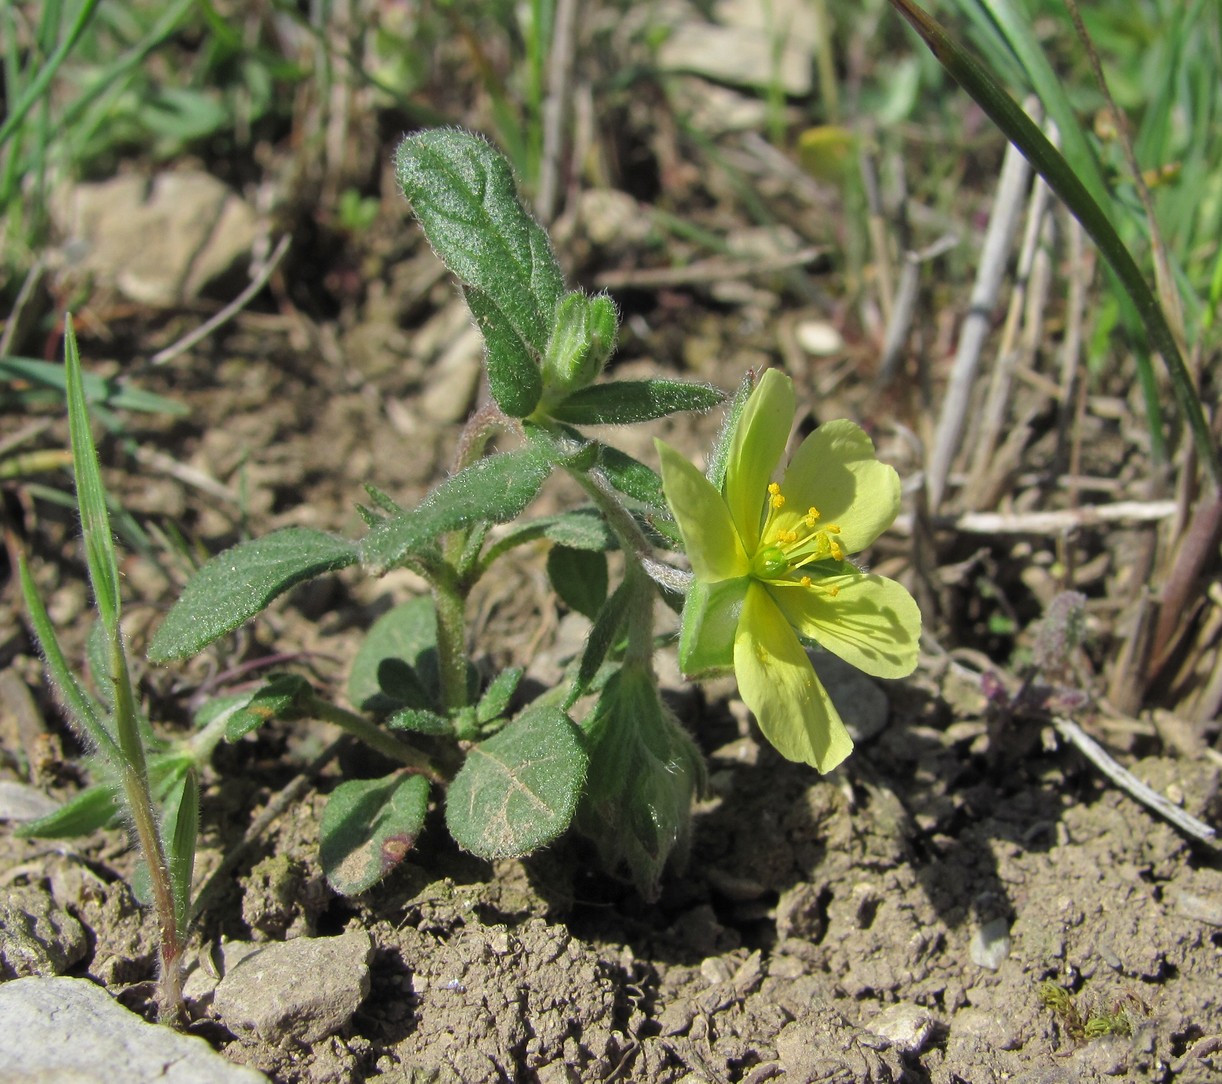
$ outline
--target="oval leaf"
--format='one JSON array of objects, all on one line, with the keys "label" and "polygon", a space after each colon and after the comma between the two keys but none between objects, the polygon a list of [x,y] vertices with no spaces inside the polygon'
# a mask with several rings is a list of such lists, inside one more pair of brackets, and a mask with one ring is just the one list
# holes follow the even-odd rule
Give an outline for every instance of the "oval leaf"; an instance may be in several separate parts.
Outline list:
[{"label": "oval leaf", "polygon": [[410,853],[422,828],[427,811],[429,784],[423,776],[398,772],[380,779],[347,781],[339,785],[329,796],[320,824],[320,860],[328,882],[342,895],[351,896],[366,891],[384,877]]},{"label": "oval leaf", "polygon": [[552,841],[568,827],[575,812],[585,779],[587,759],[580,733],[568,716],[555,707],[533,707],[493,737],[474,746],[450,786],[446,803],[446,821],[451,834],[462,848],[484,859],[522,856]]},{"label": "oval leaf", "polygon": [[353,542],[309,528],[287,528],[258,539],[241,543],[209,560],[193,577],[153,637],[147,654],[152,662],[161,662],[191,656],[213,641],[235,629],[264,609],[274,598],[300,582],[355,564],[359,554]]},{"label": "oval leaf", "polygon": [[594,620],[607,597],[608,583],[608,568],[605,553],[583,550],[557,545],[550,550],[547,563],[548,575],[561,600],[574,611]]}]

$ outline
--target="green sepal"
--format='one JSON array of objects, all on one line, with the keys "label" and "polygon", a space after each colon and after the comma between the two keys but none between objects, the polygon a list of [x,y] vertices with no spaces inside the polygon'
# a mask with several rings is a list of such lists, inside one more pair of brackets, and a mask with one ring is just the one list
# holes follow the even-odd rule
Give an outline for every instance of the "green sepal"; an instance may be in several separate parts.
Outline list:
[{"label": "green sepal", "polygon": [[320,823],[320,862],[328,882],[340,895],[353,896],[367,890],[382,879],[410,853],[423,827],[428,807],[429,783],[423,776],[397,772],[379,779],[348,781],[340,784],[328,797]]},{"label": "green sepal", "polygon": [[693,678],[732,669],[734,661],[734,640],[749,579],[743,578],[711,584],[697,582],[692,585],[685,600],[682,613],[678,654],[680,667],[685,676]]},{"label": "green sepal", "polygon": [[556,839],[572,821],[586,776],[587,758],[580,732],[566,714],[557,708],[537,705],[527,709],[496,735],[473,746],[446,793],[446,824],[461,848],[487,860],[525,855]]},{"label": "green sepal", "polygon": [[263,610],[276,597],[299,583],[353,564],[359,559],[356,545],[350,541],[309,528],[292,527],[237,545],[206,562],[190,581],[152,638],[147,656],[155,663],[191,656],[215,640],[232,631]]},{"label": "green sepal", "polygon": [[615,346],[618,329],[618,314],[612,300],[604,295],[589,297],[578,290],[564,296],[557,307],[543,365],[545,392],[549,401],[561,398],[589,385],[600,375]]}]

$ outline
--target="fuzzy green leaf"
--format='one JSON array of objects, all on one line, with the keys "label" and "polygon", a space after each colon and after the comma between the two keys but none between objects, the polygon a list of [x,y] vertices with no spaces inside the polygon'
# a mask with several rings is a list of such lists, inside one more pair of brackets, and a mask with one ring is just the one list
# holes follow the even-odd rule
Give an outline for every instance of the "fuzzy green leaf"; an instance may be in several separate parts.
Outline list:
[{"label": "fuzzy green leaf", "polygon": [[427,709],[409,708],[402,708],[389,716],[385,722],[387,728],[393,730],[404,730],[416,733],[436,736],[453,734],[454,728],[450,721],[442,715]]},{"label": "fuzzy green leaf", "polygon": [[95,784],[86,788],[55,811],[37,819],[19,825],[13,833],[18,837],[41,838],[69,838],[86,835],[101,827],[108,826],[115,822],[122,810],[118,788],[112,784]]},{"label": "fuzzy green leaf", "polygon": [[232,744],[268,722],[278,718],[290,718],[294,716],[302,700],[312,692],[310,684],[304,677],[293,674],[282,673],[269,676],[261,686],[250,695],[245,705],[234,711],[227,721],[225,731],[225,740]]},{"label": "fuzzy green leaf", "polygon": [[525,671],[519,667],[509,667],[499,673],[489,684],[480,700],[476,710],[477,721],[481,724],[485,724],[505,714]]},{"label": "fuzzy green leaf", "polygon": [[[553,315],[563,292],[563,277],[546,233],[519,203],[512,171],[503,157],[484,139],[456,129],[420,132],[402,141],[395,155],[396,176],[431,245],[447,267],[464,285],[472,312],[487,335],[490,330],[488,361],[490,384],[499,404],[507,413],[522,416],[534,408],[521,409],[542,382],[538,369],[551,335]],[[513,388],[513,379],[526,376],[525,361],[533,372],[525,394]]]},{"label": "fuzzy green leaf", "polygon": [[402,708],[434,710],[441,707],[436,652],[436,614],[431,597],[421,596],[402,603],[381,616],[369,630],[353,662],[348,681],[348,700],[362,710],[380,713]]},{"label": "fuzzy green leaf", "polygon": [[355,543],[313,529],[296,527],[278,531],[259,539],[239,544],[209,560],[193,577],[153,637],[147,654],[153,663],[191,656],[213,641],[235,629],[264,609],[274,598],[303,581],[353,565],[359,557]]},{"label": "fuzzy green leaf", "polygon": [[359,544],[361,560],[366,569],[376,575],[382,574],[413,553],[433,544],[439,535],[480,522],[491,523],[507,522],[521,513],[535,496],[550,473],[552,467],[541,449],[529,444],[519,449],[481,459],[443,482],[418,507],[375,526]]},{"label": "fuzzy green leaf", "polygon": [[509,318],[484,292],[473,287],[464,289],[464,297],[485,341],[486,350],[485,359],[491,393],[501,410],[511,417],[525,417],[533,412],[543,393],[543,379],[538,362],[529,342],[525,340]]},{"label": "fuzzy green leaf", "polygon": [[522,713],[516,720],[494,736],[474,746],[450,786],[446,803],[446,822],[458,845],[481,858],[492,859],[525,855],[557,838],[571,823],[586,775],[587,758],[578,729],[565,713],[556,708],[535,706]]},{"label": "fuzzy green leaf", "polygon": [[608,583],[608,570],[606,556],[601,552],[575,549],[558,545],[552,548],[548,556],[548,574],[553,586],[563,602],[573,610],[594,620],[607,597]]},{"label": "fuzzy green leaf", "polygon": [[713,386],[684,381],[652,379],[639,381],[616,381],[582,388],[570,395],[552,409],[551,413],[556,419],[573,425],[626,424],[648,421],[681,411],[706,411],[720,404],[726,398],[721,390]]},{"label": "fuzzy green leaf", "polygon": [[367,890],[383,878],[410,853],[423,826],[428,806],[429,783],[423,776],[397,772],[380,779],[348,781],[340,784],[329,796],[320,824],[320,861],[328,881],[341,895],[352,896]]}]

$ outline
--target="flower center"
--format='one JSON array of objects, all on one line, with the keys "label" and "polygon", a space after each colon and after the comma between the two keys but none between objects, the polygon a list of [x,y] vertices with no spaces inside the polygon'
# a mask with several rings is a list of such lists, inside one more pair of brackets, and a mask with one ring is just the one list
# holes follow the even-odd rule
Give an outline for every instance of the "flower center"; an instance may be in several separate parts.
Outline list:
[{"label": "flower center", "polygon": [[[761,534],[761,545],[752,561],[752,574],[761,579],[772,580],[788,578],[795,572],[812,563],[825,559],[844,560],[844,551],[837,537],[842,529],[836,523],[820,524],[820,512],[812,506],[803,515],[785,511],[786,498],[775,481],[768,486],[767,515]],[[809,577],[801,577],[808,586]]]}]

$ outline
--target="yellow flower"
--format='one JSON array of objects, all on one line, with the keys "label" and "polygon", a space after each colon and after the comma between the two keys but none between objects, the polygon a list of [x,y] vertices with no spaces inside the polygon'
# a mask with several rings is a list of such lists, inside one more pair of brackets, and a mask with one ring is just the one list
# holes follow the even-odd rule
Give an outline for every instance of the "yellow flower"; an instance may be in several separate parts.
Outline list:
[{"label": "yellow flower", "polygon": [[815,672],[800,638],[812,641],[875,677],[904,677],[915,669],[921,621],[918,607],[906,589],[895,581],[861,571],[847,558],[871,544],[894,520],[900,504],[900,482],[893,468],[877,461],[870,437],[846,419],[825,423],[803,441],[779,482],[773,480],[794,421],[795,399],[791,380],[774,369],[764,373],[748,400],[732,438],[723,488],[720,493],[692,464],[663,442],[657,441],[664,492],[681,532],[696,580],[684,605],[679,662],[688,675],[733,667],[742,698],[755,715],[766,738],[788,759],[810,764],[823,773],[834,768],[853,750],[850,736]]}]

